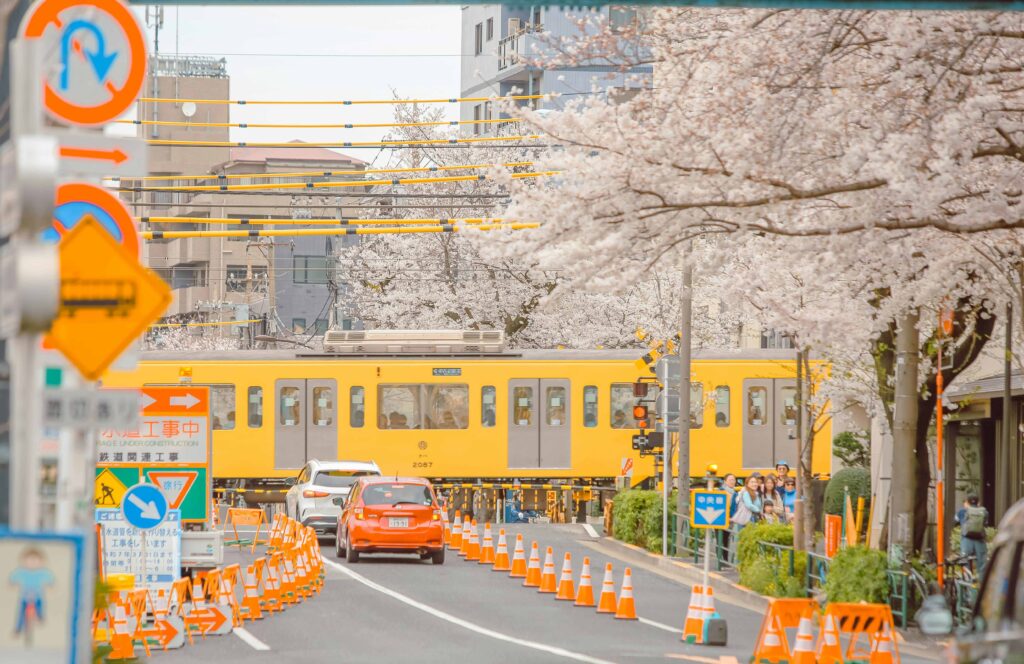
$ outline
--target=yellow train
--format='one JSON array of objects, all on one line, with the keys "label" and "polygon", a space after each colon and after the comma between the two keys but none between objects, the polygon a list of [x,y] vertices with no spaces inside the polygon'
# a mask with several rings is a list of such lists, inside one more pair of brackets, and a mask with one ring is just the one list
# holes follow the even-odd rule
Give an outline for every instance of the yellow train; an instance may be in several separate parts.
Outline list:
[{"label": "yellow train", "polygon": [[[633,383],[646,373],[636,367],[641,351],[601,351],[548,350],[468,355],[433,353],[427,350],[389,356],[307,355],[285,350],[177,353],[145,352],[134,372],[111,372],[102,383],[110,388],[178,384],[183,381],[210,386],[213,445],[213,475],[218,486],[268,487],[294,475],[310,458],[374,460],[386,474],[415,475],[450,481],[567,480],[609,485],[631,465],[633,485],[655,474],[652,457],[641,458],[630,443],[639,425],[633,417]],[[796,373],[791,351],[745,351],[725,354],[695,354],[692,394],[691,475],[701,476],[709,463],[717,464],[720,472],[743,474],[772,468],[778,459],[795,460]],[[814,473],[831,473],[831,429],[826,425],[817,435],[812,463]]]}]

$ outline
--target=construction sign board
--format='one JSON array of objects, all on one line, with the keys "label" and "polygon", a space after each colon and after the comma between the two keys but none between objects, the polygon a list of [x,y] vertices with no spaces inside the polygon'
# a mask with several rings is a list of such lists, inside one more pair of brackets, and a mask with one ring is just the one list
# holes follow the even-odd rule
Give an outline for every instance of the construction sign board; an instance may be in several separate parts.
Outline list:
[{"label": "construction sign board", "polygon": [[152,529],[143,531],[129,525],[120,509],[97,509],[95,518],[102,529],[103,555],[103,574],[130,574],[134,576],[136,587],[168,586],[179,578],[181,565],[181,513],[177,510],[169,510],[160,525]]},{"label": "construction sign board", "polygon": [[209,519],[211,493],[209,387],[185,385],[181,386],[149,386],[140,388],[142,409],[138,426],[101,431],[97,439],[96,508],[119,508],[126,488],[141,482],[149,482],[161,488],[172,510],[179,510],[182,522],[203,522]]}]

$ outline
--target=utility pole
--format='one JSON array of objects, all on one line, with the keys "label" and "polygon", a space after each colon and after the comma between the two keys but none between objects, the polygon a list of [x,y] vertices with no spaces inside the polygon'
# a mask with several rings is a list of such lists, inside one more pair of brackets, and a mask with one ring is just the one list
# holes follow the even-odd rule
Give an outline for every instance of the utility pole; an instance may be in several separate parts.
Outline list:
[{"label": "utility pole", "polygon": [[1004,351],[1004,369],[1002,399],[1001,443],[1000,464],[1000,478],[1002,486],[997,486],[996,519],[1001,518],[1002,514],[1011,506],[1010,497],[1012,493],[1010,489],[1011,481],[1015,474],[1011,469],[1013,461],[1012,449],[1013,429],[1011,418],[1012,404],[1011,383],[1012,361],[1012,341],[1013,327],[1012,323],[1013,311],[1012,305],[1009,301],[1006,306],[1006,313]]},{"label": "utility pole", "polygon": [[[692,290],[693,274],[690,262],[692,242],[688,242],[686,250],[686,264],[683,269],[680,306],[680,331],[679,352],[680,374],[679,397],[680,402],[677,465],[678,480],[677,507],[677,524],[689,515],[690,485],[690,391],[692,336]],[[676,539],[676,556],[682,556],[685,542],[680,529],[677,525]]]},{"label": "utility pole", "polygon": [[899,322],[896,340],[896,354],[894,408],[892,480],[890,519],[890,557],[901,561],[912,553],[914,539],[913,520],[916,482],[915,442],[919,403],[918,384],[918,368],[919,334],[918,329],[919,313],[915,310],[905,314]]},{"label": "utility pole", "polygon": [[796,477],[797,491],[794,503],[793,524],[793,537],[794,549],[798,551],[806,550],[806,543],[804,537],[803,519],[805,488],[802,457],[803,449],[804,411],[803,381],[803,353],[798,344],[796,356],[796,396],[797,411],[796,434]]}]

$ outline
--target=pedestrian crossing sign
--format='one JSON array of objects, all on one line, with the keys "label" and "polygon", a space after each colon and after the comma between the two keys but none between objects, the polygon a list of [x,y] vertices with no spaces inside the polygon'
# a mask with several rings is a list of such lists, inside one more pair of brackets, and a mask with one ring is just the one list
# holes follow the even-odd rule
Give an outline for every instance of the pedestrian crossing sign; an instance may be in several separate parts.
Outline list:
[{"label": "pedestrian crossing sign", "polygon": [[95,477],[95,498],[94,503],[97,508],[116,508],[120,506],[123,497],[127,490],[126,484],[109,468],[105,468]]},{"label": "pedestrian crossing sign", "polygon": [[729,494],[724,491],[701,489],[691,490],[691,504],[690,520],[691,526],[697,528],[725,529],[729,527],[730,508],[731,502]]}]

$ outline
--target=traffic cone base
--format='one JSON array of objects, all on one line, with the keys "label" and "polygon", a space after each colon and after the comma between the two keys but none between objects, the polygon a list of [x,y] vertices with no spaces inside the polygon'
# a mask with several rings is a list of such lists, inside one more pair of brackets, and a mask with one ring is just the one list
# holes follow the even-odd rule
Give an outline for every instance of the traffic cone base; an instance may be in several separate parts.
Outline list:
[{"label": "traffic cone base", "polygon": [[704,586],[695,584],[692,588],[683,630],[682,641],[690,643],[700,643],[703,639],[703,606]]}]

